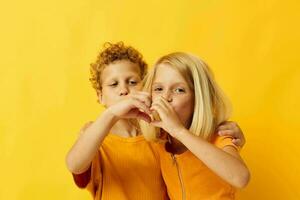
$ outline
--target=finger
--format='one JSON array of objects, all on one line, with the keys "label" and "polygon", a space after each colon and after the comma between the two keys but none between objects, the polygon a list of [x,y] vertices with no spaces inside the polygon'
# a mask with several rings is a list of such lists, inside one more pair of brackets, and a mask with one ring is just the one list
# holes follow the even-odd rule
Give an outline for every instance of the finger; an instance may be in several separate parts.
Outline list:
[{"label": "finger", "polygon": [[137,91],[130,93],[134,95],[137,94],[141,94],[146,95],[150,97],[151,97],[151,94],[149,92],[143,91]]},{"label": "finger", "polygon": [[148,93],[134,92],[136,93],[132,93],[127,97],[129,98],[133,98],[137,99],[141,101],[146,101],[144,102],[149,101],[151,102],[151,95],[147,94]]},{"label": "finger", "polygon": [[156,111],[160,117],[161,119],[166,115],[166,111],[162,108],[160,104],[154,104],[150,109],[152,112],[153,114],[153,111]]},{"label": "finger", "polygon": [[243,142],[245,140],[243,134],[241,134],[238,132],[234,130],[221,130],[223,131],[218,131],[218,135],[223,136],[232,136],[234,138],[239,139]]},{"label": "finger", "polygon": [[170,110],[173,110],[173,108],[167,100],[161,96],[160,95],[159,101],[161,101],[164,106]]},{"label": "finger", "polygon": [[139,109],[143,112],[147,113],[149,116],[151,113],[150,109],[149,107],[145,105],[146,104],[138,100],[134,99],[133,98],[132,102],[135,107]]},{"label": "finger", "polygon": [[165,104],[162,99],[163,98],[157,97],[152,103],[152,107],[154,105],[158,105],[163,109],[164,109],[165,112],[168,112],[169,109],[167,105],[165,105]]},{"label": "finger", "polygon": [[234,139],[237,140],[237,145],[241,147],[243,147],[245,144],[245,140],[244,139],[236,138]]},{"label": "finger", "polygon": [[141,112],[138,112],[137,117],[138,118],[145,121],[149,123],[151,122],[151,120],[150,116],[145,113]]},{"label": "finger", "polygon": [[151,94],[149,92],[143,91],[139,91],[136,93],[138,93],[142,94],[151,98]]},{"label": "finger", "polygon": [[219,126],[218,126],[217,130],[220,131],[224,130],[228,130],[233,129],[232,125],[230,124],[224,124]]},{"label": "finger", "polygon": [[233,121],[224,121],[219,125],[229,125],[236,122]]},{"label": "finger", "polygon": [[[153,111],[157,111],[157,112],[159,116],[163,114],[167,114],[168,112],[168,110],[162,105],[160,104],[162,103],[157,102],[153,104],[152,105],[150,109],[153,114]],[[157,110],[158,109],[160,110]]]},{"label": "finger", "polygon": [[156,120],[157,121],[161,121],[161,119],[158,113],[156,112],[158,111],[153,111],[151,114],[151,115],[153,119],[153,121]]},{"label": "finger", "polygon": [[221,130],[223,131],[218,131],[218,135],[223,136],[230,136],[235,137],[234,131],[230,130]]},{"label": "finger", "polygon": [[131,96],[131,97],[140,101],[144,103],[149,107],[151,106],[151,97],[148,95],[146,95],[141,93],[137,93],[132,95]]},{"label": "finger", "polygon": [[162,122],[160,121],[153,121],[149,123],[154,126],[156,127],[161,128],[162,128]]},{"label": "finger", "polygon": [[240,147],[244,146],[243,145],[243,143],[241,139],[233,139],[232,142],[236,145]]}]

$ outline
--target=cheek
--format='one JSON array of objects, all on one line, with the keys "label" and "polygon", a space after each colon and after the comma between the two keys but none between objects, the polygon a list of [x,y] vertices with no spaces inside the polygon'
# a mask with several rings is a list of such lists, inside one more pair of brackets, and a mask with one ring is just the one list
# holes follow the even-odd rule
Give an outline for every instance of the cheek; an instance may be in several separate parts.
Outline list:
[{"label": "cheek", "polygon": [[181,97],[173,100],[173,104],[172,104],[174,108],[182,111],[183,110],[190,110],[187,108],[191,108],[189,107],[193,106],[193,102],[191,98],[187,97]]},{"label": "cheek", "polygon": [[108,106],[112,104],[117,100],[116,95],[114,91],[114,89],[107,89],[103,88],[102,93],[102,102]]},{"label": "cheek", "polygon": [[140,84],[141,85],[137,85],[135,86],[130,88],[130,92],[141,91],[142,89],[142,85]]},{"label": "cheek", "polygon": [[172,105],[179,118],[180,118],[183,123],[184,123],[189,120],[192,116],[193,114],[194,102],[192,98],[186,97],[184,98],[176,99]]},{"label": "cheek", "polygon": [[151,97],[152,103],[157,97],[161,96],[155,93],[156,92],[151,92]]},{"label": "cheek", "polygon": [[135,87],[139,90],[142,90],[143,84],[142,86],[142,82],[141,82]]}]

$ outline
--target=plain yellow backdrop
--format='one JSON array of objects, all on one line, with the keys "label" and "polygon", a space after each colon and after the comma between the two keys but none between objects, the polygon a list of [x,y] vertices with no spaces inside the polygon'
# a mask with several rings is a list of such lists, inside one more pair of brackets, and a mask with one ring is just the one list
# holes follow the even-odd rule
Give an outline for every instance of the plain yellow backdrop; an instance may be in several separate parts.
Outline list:
[{"label": "plain yellow backdrop", "polygon": [[0,35],[1,54],[0,67],[0,110],[0,196],[0,200],[65,199],[91,199],[89,192],[76,188],[65,166],[64,157],[77,136],[77,132],[84,123],[97,117],[103,109],[96,101],[96,95],[89,82],[89,64],[95,60],[97,52],[105,41],[117,42],[122,40],[140,50],[150,65],[161,55],[174,51],[187,51],[199,55],[211,66],[219,83],[232,101],[234,110],[232,118],[240,124],[247,139],[242,154],[251,171],[252,177],[249,186],[238,193],[238,199],[251,200],[257,199],[284,200],[300,199],[299,185],[300,175],[299,159],[300,155],[299,114],[300,48],[299,12],[300,6],[298,1],[261,0],[243,1],[210,0],[152,1],[111,1],[93,0],[39,1],[19,1],[1,2],[0,15],[1,28]]}]

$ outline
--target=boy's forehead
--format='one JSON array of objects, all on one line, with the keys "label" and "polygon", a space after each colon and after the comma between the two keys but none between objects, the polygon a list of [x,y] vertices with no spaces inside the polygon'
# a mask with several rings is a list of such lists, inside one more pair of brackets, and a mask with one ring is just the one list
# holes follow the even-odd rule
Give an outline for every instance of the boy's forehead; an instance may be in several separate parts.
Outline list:
[{"label": "boy's forehead", "polygon": [[116,61],[112,63],[105,66],[101,74],[102,79],[103,78],[106,78],[120,76],[139,76],[140,78],[141,71],[139,65],[135,63],[131,62],[127,60],[119,60],[121,61]]}]

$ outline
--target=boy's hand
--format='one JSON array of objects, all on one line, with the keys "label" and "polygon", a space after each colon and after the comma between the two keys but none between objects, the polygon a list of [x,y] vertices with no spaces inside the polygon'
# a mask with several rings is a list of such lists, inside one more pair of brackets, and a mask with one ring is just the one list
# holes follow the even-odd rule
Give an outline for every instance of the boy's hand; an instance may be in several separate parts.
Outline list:
[{"label": "boy's hand", "polygon": [[232,141],[234,144],[240,147],[243,147],[245,143],[245,139],[244,135],[242,131],[236,122],[228,121],[227,121],[223,123],[217,128],[217,134],[221,136],[232,136],[234,139]]},{"label": "boy's hand", "polygon": [[151,114],[150,108],[151,104],[151,98],[149,93],[145,92],[136,92],[132,94],[130,94],[125,98],[117,103],[109,107],[108,107],[107,111],[111,113],[118,119],[127,119],[136,118],[141,119],[147,122],[150,122],[151,120],[150,116]]}]

